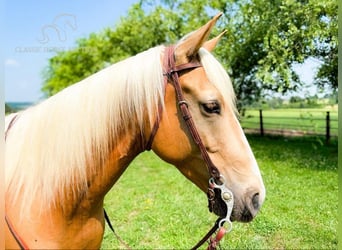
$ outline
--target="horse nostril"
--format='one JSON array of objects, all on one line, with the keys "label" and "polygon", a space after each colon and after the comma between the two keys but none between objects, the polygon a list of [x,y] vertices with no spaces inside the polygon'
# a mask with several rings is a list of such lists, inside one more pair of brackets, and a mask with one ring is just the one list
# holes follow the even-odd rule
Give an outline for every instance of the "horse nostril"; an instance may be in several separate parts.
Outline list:
[{"label": "horse nostril", "polygon": [[258,210],[260,206],[259,199],[259,193],[257,193],[253,195],[252,200],[252,204],[254,209],[257,210]]},{"label": "horse nostril", "polygon": [[237,221],[246,222],[250,222],[255,217],[259,210],[262,204],[260,193],[255,193],[252,195],[248,195],[244,204],[242,205],[244,205],[241,209],[239,213],[240,216],[235,218]]}]

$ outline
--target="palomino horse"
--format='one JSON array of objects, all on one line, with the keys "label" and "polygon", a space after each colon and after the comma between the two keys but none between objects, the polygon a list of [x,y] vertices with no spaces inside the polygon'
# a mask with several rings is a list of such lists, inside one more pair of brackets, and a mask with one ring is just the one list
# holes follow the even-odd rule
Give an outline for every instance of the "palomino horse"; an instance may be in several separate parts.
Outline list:
[{"label": "palomino horse", "polygon": [[[7,119],[6,128],[5,192],[6,206],[6,248],[59,249],[71,249],[100,248],[104,230],[103,198],[136,156],[150,147],[161,159],[172,164],[204,192],[208,191],[210,210],[227,220],[247,222],[252,220],[261,206],[265,197],[265,188],[254,156],[236,117],[233,88],[229,78],[222,66],[208,51],[214,48],[219,38],[207,41],[210,32],[221,13],[199,29],[191,33],[171,47],[158,46],[109,67],[67,88],[40,104]],[[220,194],[222,190],[231,191],[234,198],[234,206],[228,209]]]}]

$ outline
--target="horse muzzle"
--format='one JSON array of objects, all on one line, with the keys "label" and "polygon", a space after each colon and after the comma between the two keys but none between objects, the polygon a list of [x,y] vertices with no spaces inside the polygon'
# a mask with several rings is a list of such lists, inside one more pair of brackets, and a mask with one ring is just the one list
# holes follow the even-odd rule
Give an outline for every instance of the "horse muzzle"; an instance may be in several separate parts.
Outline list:
[{"label": "horse muzzle", "polygon": [[246,222],[246,223],[252,221],[257,214],[260,209],[263,202],[263,200],[262,196],[258,193],[250,193],[252,194],[247,194],[244,199],[236,199],[236,202],[235,202],[233,211],[231,216],[231,220],[233,221]]},{"label": "horse muzzle", "polygon": [[[241,199],[234,195],[234,203],[230,217],[230,221],[248,222],[252,221],[258,212],[264,200],[258,192],[252,193],[250,194],[246,194],[245,198]],[[209,210],[215,214],[220,217],[225,217],[227,214],[227,208],[228,210],[227,203],[222,197],[221,190],[217,189],[214,189],[215,194],[214,199],[211,203],[211,205],[209,200]]]}]

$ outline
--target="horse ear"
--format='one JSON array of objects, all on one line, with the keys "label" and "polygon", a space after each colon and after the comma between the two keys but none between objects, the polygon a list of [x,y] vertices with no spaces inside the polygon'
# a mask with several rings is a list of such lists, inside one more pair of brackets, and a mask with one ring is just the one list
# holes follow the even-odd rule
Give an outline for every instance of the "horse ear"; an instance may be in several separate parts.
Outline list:
[{"label": "horse ear", "polygon": [[226,30],[224,30],[224,31],[214,38],[210,40],[205,42],[202,47],[206,49],[210,52],[213,51],[221,39],[223,35],[228,31]]},{"label": "horse ear", "polygon": [[175,55],[176,63],[177,65],[189,62],[196,55],[198,51],[207,40],[213,27],[216,23],[217,20],[221,17],[222,13],[219,13],[203,26],[202,27],[186,36],[184,39],[179,42],[175,49]]}]

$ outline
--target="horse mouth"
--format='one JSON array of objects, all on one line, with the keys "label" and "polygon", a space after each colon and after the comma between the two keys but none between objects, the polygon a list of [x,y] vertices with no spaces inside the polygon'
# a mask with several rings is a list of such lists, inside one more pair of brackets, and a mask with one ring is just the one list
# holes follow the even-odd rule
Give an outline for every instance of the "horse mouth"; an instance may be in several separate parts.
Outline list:
[{"label": "horse mouth", "polygon": [[227,204],[222,200],[221,195],[221,191],[218,189],[214,189],[215,197],[212,201],[209,201],[209,208],[211,212],[222,218],[225,218],[227,215]]},{"label": "horse mouth", "polygon": [[[235,221],[242,222],[246,223],[252,221],[254,217],[251,213],[249,209],[246,207],[241,208],[237,203],[238,202],[235,202],[233,208],[232,214],[230,215],[230,219],[232,222]],[[227,215],[227,209],[228,209],[226,204],[222,199],[219,190],[215,190],[215,198],[213,202],[212,203],[212,212],[218,216],[224,219]]]}]

